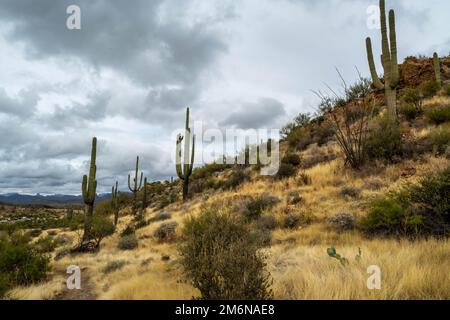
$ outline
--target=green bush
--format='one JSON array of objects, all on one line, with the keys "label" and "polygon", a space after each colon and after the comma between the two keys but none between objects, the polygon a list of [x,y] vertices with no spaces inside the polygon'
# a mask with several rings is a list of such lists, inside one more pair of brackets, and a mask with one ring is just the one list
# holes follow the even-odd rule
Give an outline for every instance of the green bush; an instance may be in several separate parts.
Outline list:
[{"label": "green bush", "polygon": [[450,84],[446,84],[443,88],[443,92],[446,96],[450,96]]},{"label": "green bush", "polygon": [[0,236],[0,295],[13,286],[22,285],[29,285],[45,278],[50,270],[49,257],[46,255],[39,252],[33,244],[29,242],[31,238],[21,233],[17,232],[10,236]]},{"label": "green bush", "polygon": [[284,219],[284,223],[283,223],[285,228],[292,229],[296,228],[300,223],[301,221],[301,216],[298,214],[294,213],[290,213],[286,215]]},{"label": "green bush", "polygon": [[291,177],[295,175],[297,171],[296,167],[291,164],[285,163],[281,163],[279,167],[278,171],[276,175],[277,178],[280,179]]},{"label": "green bush", "polygon": [[246,205],[246,207],[244,211],[244,215],[247,220],[254,220],[259,218],[263,212],[263,211],[272,207],[277,204],[279,201],[278,197],[267,195],[268,194],[264,194],[250,200]]},{"label": "green bush", "polygon": [[445,106],[443,107],[431,109],[426,112],[426,117],[433,123],[437,125],[450,121],[450,106]]},{"label": "green bush", "polygon": [[260,246],[244,222],[237,217],[229,214],[218,207],[204,209],[199,216],[187,218],[183,230],[183,234],[186,240],[180,247],[181,260],[187,276],[193,286],[200,291],[202,300],[264,300],[272,298],[273,294],[270,288],[271,284],[270,274],[266,270],[265,258],[258,250]]},{"label": "green bush", "polygon": [[416,118],[422,113],[422,109],[419,107],[413,104],[405,104],[401,106],[399,112],[401,113],[400,114],[404,115],[406,119],[410,121],[415,119]]},{"label": "green bush", "polygon": [[450,144],[450,125],[444,125],[435,129],[430,132],[429,137],[433,145],[437,152],[441,153],[445,152],[445,151]]},{"label": "green bush", "polygon": [[239,168],[233,170],[230,176],[226,181],[224,185],[224,187],[229,189],[233,189],[237,187],[244,182],[249,179],[248,173],[247,175],[244,169]]},{"label": "green bush", "polygon": [[57,244],[51,236],[47,236],[43,237],[40,237],[35,243],[35,247],[38,252],[45,253],[52,252],[57,246]]},{"label": "green bush", "polygon": [[365,230],[370,233],[396,234],[399,235],[403,230],[403,222],[406,216],[406,211],[398,201],[390,198],[376,200],[372,203],[371,208],[366,218],[362,220],[362,224]]},{"label": "green bush", "polygon": [[285,164],[289,164],[293,166],[299,166],[301,162],[300,156],[294,153],[289,153],[282,158],[281,162]]},{"label": "green bush", "polygon": [[138,245],[138,240],[135,234],[129,234],[131,235],[127,235],[120,238],[118,244],[118,249],[123,250],[131,250],[135,249]]},{"label": "green bush", "polygon": [[91,240],[93,240],[97,249],[100,245],[102,240],[106,237],[113,234],[115,230],[115,227],[113,223],[108,217],[100,215],[94,215],[91,222],[90,236]]},{"label": "green bush", "polygon": [[421,84],[420,86],[420,90],[424,97],[428,98],[431,97],[435,96],[438,92],[440,88],[439,84],[434,80],[429,80],[431,81],[426,81]]},{"label": "green bush", "polygon": [[369,159],[383,159],[387,160],[392,161],[395,156],[401,154],[402,143],[401,132],[399,126],[395,121],[391,120],[387,117],[383,117],[378,121],[375,129],[369,135],[365,144],[364,149]]},{"label": "green bush", "polygon": [[127,262],[123,260],[115,260],[117,261],[112,261],[107,264],[103,269],[102,271],[104,274],[108,274],[121,269],[121,268],[127,264]]},{"label": "green bush", "polygon": [[127,225],[124,230],[123,229],[120,235],[122,237],[136,233],[135,232],[135,228],[131,225]]},{"label": "green bush", "polygon": [[175,237],[175,232],[178,225],[178,223],[176,222],[167,222],[169,223],[164,223],[155,230],[154,235],[159,241],[169,241],[174,239]]},{"label": "green bush", "polygon": [[410,88],[406,88],[403,93],[401,100],[402,103],[409,105],[411,104],[417,107],[420,107],[422,98],[420,91],[417,89]]},{"label": "green bush", "polygon": [[367,217],[362,221],[362,225],[368,233],[390,235],[426,236],[430,235],[437,236],[448,236],[450,229],[450,167],[443,171],[435,174],[431,174],[421,179],[417,184],[408,186],[384,199],[374,201]]},{"label": "green bush", "polygon": [[346,186],[342,187],[339,193],[342,197],[358,198],[360,195],[360,189],[350,186]]},{"label": "green bush", "polygon": [[270,215],[264,215],[260,217],[257,222],[257,225],[260,230],[274,230],[277,226],[277,222],[274,216]]},{"label": "green bush", "polygon": [[171,216],[170,214],[165,212],[161,212],[156,215],[148,220],[149,224],[152,223],[156,222],[161,221],[167,220],[171,218]]}]

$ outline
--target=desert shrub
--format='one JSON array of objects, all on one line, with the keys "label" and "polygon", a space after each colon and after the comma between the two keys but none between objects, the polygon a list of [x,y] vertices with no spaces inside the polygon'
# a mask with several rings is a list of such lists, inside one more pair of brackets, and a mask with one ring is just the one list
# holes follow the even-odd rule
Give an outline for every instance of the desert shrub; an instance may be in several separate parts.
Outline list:
[{"label": "desert shrub", "polygon": [[258,228],[262,230],[274,230],[277,226],[277,222],[274,216],[272,215],[263,215],[258,219],[257,224]]},{"label": "desert shrub", "polygon": [[443,86],[443,92],[446,96],[450,96],[450,84],[447,84]]},{"label": "desert shrub", "polygon": [[300,151],[304,150],[306,147],[312,143],[312,140],[311,133],[308,127],[297,127],[293,129],[292,130],[286,139],[290,147]]},{"label": "desert shrub", "polygon": [[271,208],[279,202],[279,200],[277,197],[264,194],[250,200],[246,205],[246,207],[243,213],[245,218],[248,220],[252,220],[257,219],[260,217],[264,210]]},{"label": "desert shrub", "polygon": [[149,219],[149,223],[151,223],[161,221],[167,220],[171,218],[171,215],[169,213],[165,212],[160,212],[162,213],[159,213],[153,217]]},{"label": "desert shrub", "polygon": [[437,128],[430,132],[429,137],[433,145],[437,152],[441,153],[445,152],[445,151],[450,144],[450,125],[444,126],[444,125],[438,128]]},{"label": "desert shrub", "polygon": [[268,247],[272,245],[272,235],[271,230],[265,229],[254,229],[250,231],[251,237],[252,237],[255,244],[259,247]]},{"label": "desert shrub", "polygon": [[138,240],[135,234],[130,234],[120,238],[118,244],[118,249],[123,250],[131,250],[135,249],[138,245]]},{"label": "desert shrub", "polygon": [[403,222],[406,216],[406,211],[399,202],[394,199],[390,198],[376,200],[372,203],[371,208],[366,218],[362,220],[362,225],[365,230],[370,233],[374,233],[393,234],[399,235],[403,228]]},{"label": "desert shrub", "polygon": [[384,117],[378,120],[377,127],[370,133],[365,145],[365,152],[367,156],[371,159],[383,159],[387,160],[392,161],[395,156],[401,154],[402,140],[400,128],[396,122],[392,120],[387,117]]},{"label": "desert shrub", "polygon": [[358,188],[350,186],[345,186],[343,187],[342,187],[339,193],[342,197],[358,198],[360,195],[360,191]]},{"label": "desert shrub", "polygon": [[438,218],[442,217],[445,220],[450,224],[450,166],[448,168],[440,172],[434,174],[430,174],[422,178],[419,183],[408,187],[405,192],[407,201],[414,204],[418,212],[422,212],[427,215]]},{"label": "desert shrub", "polygon": [[426,81],[421,84],[420,86],[420,90],[423,96],[427,98],[432,97],[436,95],[440,88],[439,84],[438,82],[434,80],[429,80],[431,81]]},{"label": "desert shrub", "polygon": [[297,171],[297,169],[293,165],[286,163],[281,163],[279,167],[278,171],[276,175],[277,178],[280,179],[291,177],[295,175]]},{"label": "desert shrub", "polygon": [[400,107],[399,112],[400,114],[404,115],[407,120],[413,120],[417,117],[422,113],[422,109],[419,107],[413,104],[405,104]]},{"label": "desert shrub", "polygon": [[227,181],[225,183],[225,188],[232,189],[236,188],[238,186],[244,182],[249,179],[249,177],[245,170],[238,168],[240,169],[234,169],[231,174]]},{"label": "desert shrub", "polygon": [[44,236],[46,237],[41,237],[34,243],[35,247],[38,252],[45,253],[52,252],[57,246],[57,244],[51,236]]},{"label": "desert shrub", "polygon": [[413,105],[420,108],[422,100],[422,96],[420,91],[418,89],[410,88],[406,88],[401,99],[402,104]]},{"label": "desert shrub", "polygon": [[302,171],[299,175],[299,177],[298,181],[300,185],[310,185],[312,183],[312,179],[311,178],[307,173],[303,172]]},{"label": "desert shrub", "polygon": [[426,117],[433,123],[437,125],[450,121],[450,106],[443,106],[445,107],[435,108],[431,109],[426,112]]},{"label": "desert shrub", "polygon": [[120,235],[122,237],[136,233],[135,232],[135,230],[133,226],[131,225],[127,225],[124,230],[123,229]]},{"label": "desert shrub", "polygon": [[167,222],[169,223],[164,223],[156,229],[153,235],[160,241],[168,241],[173,240],[175,236],[175,232],[178,225],[178,223],[176,222]]},{"label": "desert shrub", "polygon": [[338,231],[342,231],[349,230],[353,229],[355,227],[356,219],[354,215],[350,213],[344,212],[343,212],[332,216],[327,219],[327,223],[334,229]]},{"label": "desert shrub", "polygon": [[127,264],[127,262],[123,260],[116,260],[108,263],[102,270],[102,271],[104,274],[108,274],[121,269],[121,268]]},{"label": "desert shrub", "polygon": [[258,251],[259,247],[247,226],[239,217],[233,216],[217,207],[203,210],[199,216],[187,218],[182,232],[186,240],[180,247],[180,253],[186,274],[192,285],[200,291],[202,299],[209,300],[248,300],[263,300],[272,298],[270,273],[266,272],[265,257]]},{"label": "desert shrub", "polygon": [[289,164],[293,166],[299,166],[301,162],[300,156],[294,153],[289,153],[282,158],[281,162],[287,164]]},{"label": "desert shrub", "polygon": [[300,225],[301,220],[301,216],[299,214],[293,213],[289,213],[284,217],[284,221],[283,222],[284,228],[293,229]]},{"label": "desert shrub", "polygon": [[29,242],[31,238],[21,233],[17,232],[10,236],[0,236],[0,295],[13,286],[22,285],[29,285],[44,279],[50,270],[49,257],[46,255],[39,252],[33,244]]},{"label": "desert shrub", "polygon": [[371,190],[378,190],[386,186],[386,183],[381,179],[376,177],[373,177],[366,179],[364,183],[364,188]]},{"label": "desert shrub", "polygon": [[53,230],[51,230],[47,232],[47,235],[50,236],[56,236],[57,235],[57,231]]},{"label": "desert shrub", "polygon": [[292,191],[288,193],[287,198],[287,203],[290,205],[295,205],[301,203],[303,200],[299,192],[297,191]]},{"label": "desert shrub", "polygon": [[29,231],[29,235],[32,237],[38,237],[42,234],[42,230],[40,229],[34,229]]},{"label": "desert shrub", "polygon": [[410,185],[395,193],[386,198],[377,200],[373,203],[368,215],[362,222],[363,227],[370,233],[379,233],[388,235],[427,236],[425,235],[444,236],[448,236],[450,228],[450,168],[441,172],[423,177],[417,184]]},{"label": "desert shrub", "polygon": [[92,241],[93,239],[96,249],[100,246],[102,240],[106,237],[113,234],[115,230],[115,227],[113,223],[108,217],[99,215],[94,215],[91,222],[90,237]]}]

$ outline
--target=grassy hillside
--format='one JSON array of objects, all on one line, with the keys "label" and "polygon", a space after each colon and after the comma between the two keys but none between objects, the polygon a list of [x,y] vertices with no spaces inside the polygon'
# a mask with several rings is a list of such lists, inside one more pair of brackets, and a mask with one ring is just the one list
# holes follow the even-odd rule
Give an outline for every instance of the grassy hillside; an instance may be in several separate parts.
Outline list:
[{"label": "grassy hillside", "polygon": [[[358,169],[352,169],[333,133],[324,129],[330,126],[326,115],[338,111],[336,107],[306,122],[291,125],[281,145],[282,154],[288,167],[287,174],[263,178],[253,166],[208,165],[194,170],[191,186],[191,199],[184,204],[180,199],[180,182],[150,183],[149,205],[138,225],[131,215],[130,199],[122,199],[118,226],[114,234],[105,238],[95,253],[72,253],[68,252],[81,238],[81,230],[74,227],[46,229],[32,241],[45,236],[62,239],[51,253],[51,271],[45,280],[33,285],[15,287],[5,295],[15,299],[187,299],[201,296],[186,276],[179,249],[188,240],[183,229],[188,218],[200,216],[207,208],[219,208],[239,217],[248,228],[257,235],[262,245],[260,251],[268,257],[266,269],[273,280],[272,288],[274,299],[450,299],[450,244],[445,221],[439,227],[428,222],[435,223],[434,208],[414,202],[412,196],[402,219],[391,225],[368,225],[368,215],[374,215],[374,200],[395,198],[400,190],[417,190],[412,186],[425,185],[424,178],[440,174],[450,167],[448,114],[433,116],[436,110],[448,110],[450,104],[449,87],[420,98],[420,111],[411,115],[403,109],[409,106],[405,101],[407,89],[414,89],[413,81],[422,93],[428,72],[420,81],[405,77],[410,63],[424,71],[430,62],[426,59],[409,59],[400,67],[403,72],[399,132],[401,143],[390,157],[368,157]],[[65,286],[66,268],[70,265],[78,265],[82,271],[82,290],[69,291]],[[379,266],[382,273],[382,290],[367,290],[367,268],[371,265]],[[371,117],[369,127],[372,136],[376,131],[376,123],[385,115],[385,107],[378,100],[376,111]],[[326,254],[332,245],[348,262],[342,263]],[[104,202],[96,214],[111,214],[109,204]],[[439,178],[444,187],[439,190],[449,193],[449,178]],[[134,225],[136,237],[123,234],[130,225]],[[388,207],[382,207],[382,214],[391,214]],[[448,72],[443,72],[443,80],[450,79]],[[381,145],[387,145],[392,141],[386,140]],[[444,64],[444,71],[448,70],[448,64]]]}]

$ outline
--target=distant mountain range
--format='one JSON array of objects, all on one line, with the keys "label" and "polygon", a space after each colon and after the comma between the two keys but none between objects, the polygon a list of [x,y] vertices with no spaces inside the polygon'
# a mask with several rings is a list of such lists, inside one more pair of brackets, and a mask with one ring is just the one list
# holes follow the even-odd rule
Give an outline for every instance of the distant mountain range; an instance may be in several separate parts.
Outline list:
[{"label": "distant mountain range", "polygon": [[[0,194],[0,203],[20,205],[49,205],[53,206],[70,205],[79,205],[83,204],[82,196],[68,195],[61,194],[49,195],[44,195],[38,194],[34,195],[30,195],[14,193],[10,193],[6,194]],[[108,193],[104,194],[98,194],[96,199],[101,200],[108,199],[111,195]]]}]

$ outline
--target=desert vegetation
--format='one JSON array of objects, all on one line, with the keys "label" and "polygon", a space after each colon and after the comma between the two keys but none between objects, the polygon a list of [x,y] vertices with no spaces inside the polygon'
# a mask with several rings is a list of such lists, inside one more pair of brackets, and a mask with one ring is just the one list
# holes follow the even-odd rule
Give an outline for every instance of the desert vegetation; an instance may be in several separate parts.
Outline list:
[{"label": "desert vegetation", "polygon": [[[24,215],[25,208],[3,204],[1,209],[0,238],[0,296],[13,299],[67,299],[64,279],[68,265],[79,265],[87,282],[88,296],[97,299],[444,299],[450,299],[450,86],[450,57],[410,58],[398,65],[394,10],[390,11],[386,19],[385,1],[380,0],[383,78],[379,78],[375,65],[370,37],[365,40],[371,79],[360,76],[355,83],[348,85],[339,72],[343,92],[316,92],[319,98],[316,114],[300,114],[281,130],[280,165],[276,176],[262,176],[257,172],[262,163],[249,164],[250,147],[259,151],[262,146],[247,146],[241,152],[244,161],[231,164],[213,163],[194,168],[196,135],[191,138],[189,107],[186,111],[184,136],[178,135],[176,142],[176,180],[149,182],[139,167],[139,156],[134,167],[134,177],[128,176],[129,194],[118,191],[118,182],[112,187],[111,199],[99,202],[96,197],[97,177],[97,138],[93,138],[89,171],[81,180],[84,209],[56,209],[46,216],[43,207],[32,214]],[[367,267],[376,264],[382,271],[382,288],[370,291],[366,286]],[[434,71],[422,77],[417,85],[411,85],[405,69],[413,62]]]}]

